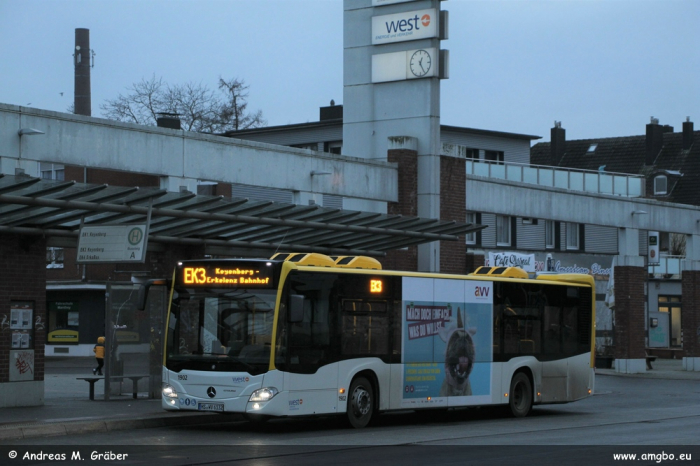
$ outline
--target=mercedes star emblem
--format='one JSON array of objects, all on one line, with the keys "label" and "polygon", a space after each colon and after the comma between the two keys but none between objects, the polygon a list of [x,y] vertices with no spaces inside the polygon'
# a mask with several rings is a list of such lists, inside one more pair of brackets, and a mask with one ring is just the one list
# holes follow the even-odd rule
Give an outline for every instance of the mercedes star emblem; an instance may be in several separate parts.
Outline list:
[{"label": "mercedes star emblem", "polygon": [[208,387],[207,391],[207,395],[211,398],[214,398],[216,395],[216,391],[214,387]]}]

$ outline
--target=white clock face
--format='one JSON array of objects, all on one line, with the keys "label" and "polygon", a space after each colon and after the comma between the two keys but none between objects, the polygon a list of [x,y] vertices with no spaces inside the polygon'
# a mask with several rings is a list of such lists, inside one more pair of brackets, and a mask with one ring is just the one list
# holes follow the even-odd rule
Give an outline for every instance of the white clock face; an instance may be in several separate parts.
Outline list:
[{"label": "white clock face", "polygon": [[430,54],[425,50],[418,50],[411,55],[410,64],[410,69],[413,75],[419,77],[427,75],[431,68],[431,62],[432,62]]}]

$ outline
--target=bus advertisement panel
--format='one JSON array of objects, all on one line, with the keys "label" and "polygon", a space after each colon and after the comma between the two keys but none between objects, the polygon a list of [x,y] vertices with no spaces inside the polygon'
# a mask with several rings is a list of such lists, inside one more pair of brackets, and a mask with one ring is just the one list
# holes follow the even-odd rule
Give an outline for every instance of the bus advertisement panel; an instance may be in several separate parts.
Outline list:
[{"label": "bus advertisement panel", "polygon": [[429,399],[434,404],[448,404],[442,397],[450,397],[449,405],[469,405],[491,402],[492,357],[493,283],[484,281],[470,282],[459,280],[437,279],[428,280],[414,277],[403,277],[403,329],[402,350],[404,366],[404,382],[403,407],[422,405]]}]

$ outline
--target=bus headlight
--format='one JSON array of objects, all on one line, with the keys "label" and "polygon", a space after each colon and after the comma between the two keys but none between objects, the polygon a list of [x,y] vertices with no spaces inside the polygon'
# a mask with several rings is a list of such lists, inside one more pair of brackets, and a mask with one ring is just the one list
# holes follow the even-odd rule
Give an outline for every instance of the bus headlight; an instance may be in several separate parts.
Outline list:
[{"label": "bus headlight", "polygon": [[170,398],[178,398],[177,392],[173,389],[173,387],[167,384],[164,384],[163,387],[162,392],[165,397]]},{"label": "bus headlight", "polygon": [[249,402],[264,402],[268,401],[280,392],[276,388],[272,387],[266,387],[254,391],[249,398]]}]

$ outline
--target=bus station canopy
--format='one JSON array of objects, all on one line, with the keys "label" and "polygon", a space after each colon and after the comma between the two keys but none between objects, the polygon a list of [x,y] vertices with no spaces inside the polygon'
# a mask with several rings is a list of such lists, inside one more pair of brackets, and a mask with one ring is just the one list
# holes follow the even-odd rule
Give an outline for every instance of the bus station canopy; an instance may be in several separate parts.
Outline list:
[{"label": "bus station canopy", "polygon": [[304,205],[194,194],[188,191],[172,192],[156,188],[123,187],[41,179],[23,175],[0,175],[0,234],[44,235],[49,246],[76,247],[80,226],[149,224],[149,250],[168,243],[202,245],[209,254],[238,255],[276,251],[313,252],[336,254],[381,256],[389,250],[435,241],[458,240],[458,236],[484,229],[482,225],[322,207],[317,205]]}]

